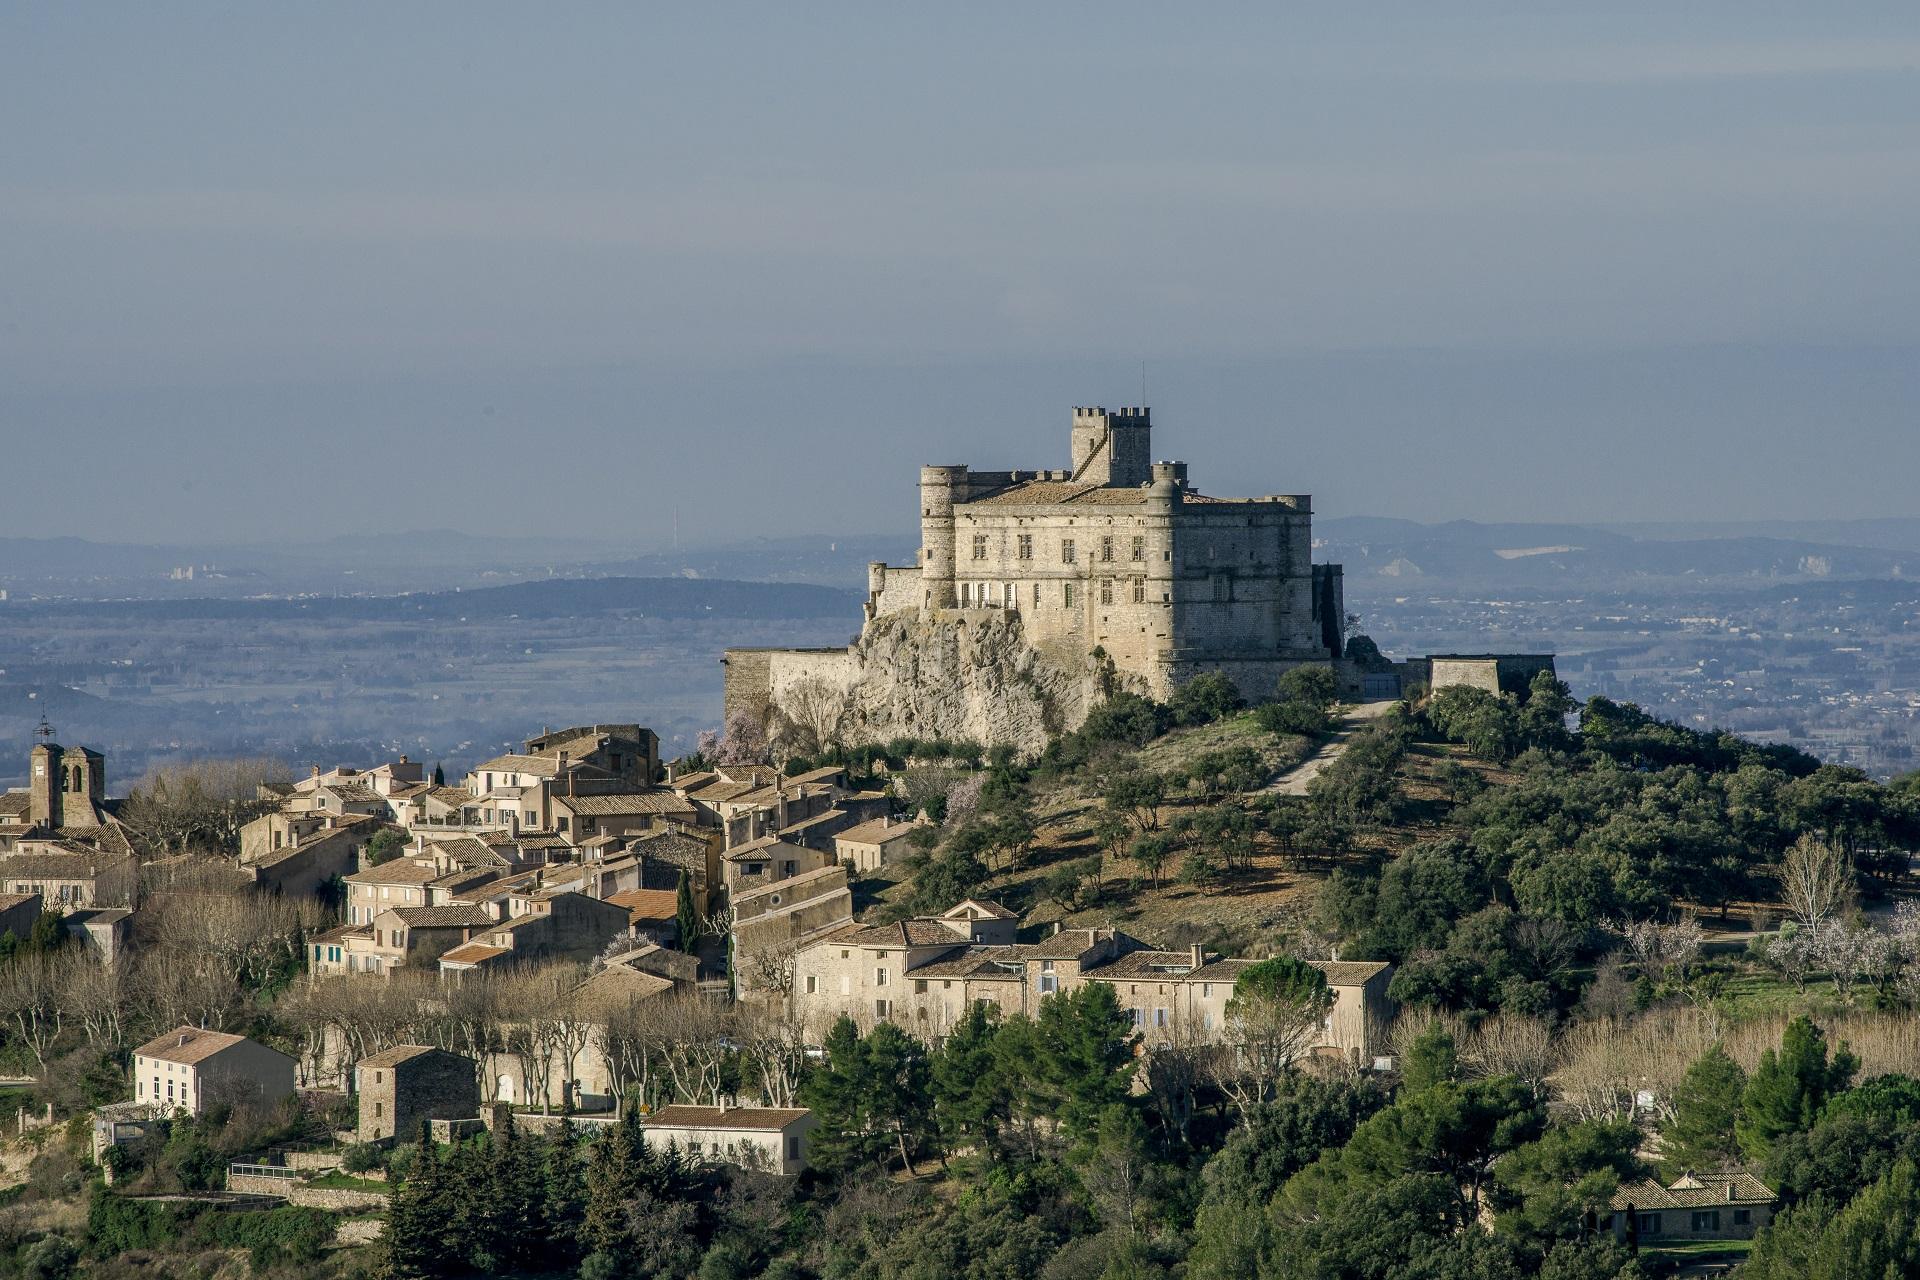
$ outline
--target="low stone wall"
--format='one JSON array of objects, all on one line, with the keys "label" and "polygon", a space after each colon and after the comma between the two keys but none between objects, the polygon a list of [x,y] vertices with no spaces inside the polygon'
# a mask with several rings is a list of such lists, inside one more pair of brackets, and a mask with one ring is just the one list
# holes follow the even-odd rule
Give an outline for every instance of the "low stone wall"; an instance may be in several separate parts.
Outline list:
[{"label": "low stone wall", "polygon": [[299,1180],[290,1176],[285,1178],[254,1175],[244,1175],[229,1173],[227,1180],[227,1191],[242,1194],[287,1197]]},{"label": "low stone wall", "polygon": [[343,1156],[338,1152],[313,1152],[285,1151],[281,1157],[286,1167],[293,1170],[305,1170],[324,1171],[340,1168]]},{"label": "low stone wall", "polygon": [[386,1193],[356,1189],[334,1188],[317,1188],[295,1181],[285,1193],[289,1204],[340,1212],[385,1208],[388,1202]]}]

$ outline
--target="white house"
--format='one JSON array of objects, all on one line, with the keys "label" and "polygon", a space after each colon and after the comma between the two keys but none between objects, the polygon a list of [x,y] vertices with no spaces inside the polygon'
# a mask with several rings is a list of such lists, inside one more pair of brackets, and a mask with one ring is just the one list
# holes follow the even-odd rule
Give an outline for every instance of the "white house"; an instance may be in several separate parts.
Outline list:
[{"label": "white house", "polygon": [[208,1106],[223,1104],[270,1106],[295,1093],[295,1059],[242,1036],[181,1026],[142,1045],[134,1052],[135,1101],[200,1116]]},{"label": "white house", "polygon": [[642,1119],[644,1138],[649,1147],[673,1146],[696,1159],[730,1164],[794,1176],[806,1168],[811,1132],[818,1122],[809,1109],[723,1106],[666,1105]]}]

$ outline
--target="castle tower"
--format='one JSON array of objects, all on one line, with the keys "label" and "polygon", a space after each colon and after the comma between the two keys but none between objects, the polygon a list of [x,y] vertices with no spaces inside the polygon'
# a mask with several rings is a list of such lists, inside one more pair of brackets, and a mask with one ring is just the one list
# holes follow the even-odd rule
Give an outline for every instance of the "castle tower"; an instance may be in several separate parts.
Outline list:
[{"label": "castle tower", "polygon": [[1074,480],[1106,486],[1132,488],[1147,484],[1151,478],[1150,408],[1132,407],[1110,411],[1097,407],[1074,407],[1072,421],[1072,472]]},{"label": "castle tower", "polygon": [[924,605],[928,608],[950,608],[956,606],[954,507],[957,489],[965,488],[968,470],[965,466],[926,466],[921,469],[922,541],[921,564],[925,590]]}]

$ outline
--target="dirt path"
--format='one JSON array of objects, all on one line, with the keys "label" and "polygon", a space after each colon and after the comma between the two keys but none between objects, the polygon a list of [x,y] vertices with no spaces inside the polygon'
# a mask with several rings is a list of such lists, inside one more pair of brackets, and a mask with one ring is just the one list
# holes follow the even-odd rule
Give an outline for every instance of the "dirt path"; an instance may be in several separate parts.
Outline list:
[{"label": "dirt path", "polygon": [[1311,781],[1343,753],[1353,734],[1384,714],[1398,703],[1394,699],[1352,705],[1343,710],[1337,721],[1337,728],[1313,755],[1271,781],[1257,793],[1290,796],[1304,796]]}]

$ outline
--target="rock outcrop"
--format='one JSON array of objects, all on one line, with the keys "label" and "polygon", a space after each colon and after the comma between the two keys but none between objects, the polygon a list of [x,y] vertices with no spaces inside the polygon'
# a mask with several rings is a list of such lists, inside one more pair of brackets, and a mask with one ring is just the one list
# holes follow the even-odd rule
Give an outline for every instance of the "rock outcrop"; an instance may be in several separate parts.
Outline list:
[{"label": "rock outcrop", "polygon": [[820,721],[833,716],[832,734],[847,745],[883,742],[900,737],[964,739],[990,746],[1007,745],[1029,755],[1043,750],[1049,738],[1077,727],[1095,704],[1114,691],[1133,687],[1103,654],[1028,645],[1017,610],[977,609],[969,610],[903,611],[873,619],[839,661],[814,663],[783,681],[776,666],[770,696],[773,725],[830,727]]}]

